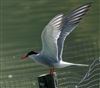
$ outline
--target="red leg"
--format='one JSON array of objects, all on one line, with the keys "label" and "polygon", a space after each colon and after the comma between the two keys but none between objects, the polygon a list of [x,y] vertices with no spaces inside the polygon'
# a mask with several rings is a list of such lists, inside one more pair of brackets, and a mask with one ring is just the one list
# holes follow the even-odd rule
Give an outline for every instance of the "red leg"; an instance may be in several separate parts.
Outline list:
[{"label": "red leg", "polygon": [[52,68],[50,68],[49,73],[52,74]]},{"label": "red leg", "polygon": [[55,72],[55,68],[53,66],[53,72]]},{"label": "red leg", "polygon": [[54,67],[50,69],[50,73],[52,76],[55,70]]}]

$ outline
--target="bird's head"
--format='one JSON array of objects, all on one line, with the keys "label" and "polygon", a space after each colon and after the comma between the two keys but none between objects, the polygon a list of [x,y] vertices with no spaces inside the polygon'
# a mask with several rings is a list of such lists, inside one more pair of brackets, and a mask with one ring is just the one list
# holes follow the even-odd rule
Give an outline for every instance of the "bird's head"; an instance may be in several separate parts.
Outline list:
[{"label": "bird's head", "polygon": [[21,57],[21,59],[25,59],[30,57],[33,56],[37,55],[38,53],[34,51],[31,51]]}]

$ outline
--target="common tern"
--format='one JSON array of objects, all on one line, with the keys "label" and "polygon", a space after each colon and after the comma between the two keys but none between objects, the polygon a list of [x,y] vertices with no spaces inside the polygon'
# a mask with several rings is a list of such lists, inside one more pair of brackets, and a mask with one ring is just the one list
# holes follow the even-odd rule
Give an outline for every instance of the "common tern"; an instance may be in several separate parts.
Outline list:
[{"label": "common tern", "polygon": [[22,55],[22,59],[28,58],[28,57],[35,61],[36,62],[37,62],[50,68],[50,74],[53,74],[54,70],[54,68],[63,68],[69,66],[75,65],[76,66],[89,66],[85,64],[77,64],[63,61],[62,56],[64,44],[64,42],[67,36],[76,28],[83,17],[89,9],[89,8],[91,5],[91,3],[89,3],[84,5],[83,5],[79,7],[74,10],[68,15],[67,16],[62,13],[55,16],[46,26],[43,31],[41,35],[42,43],[42,50],[38,53],[34,51],[30,51],[30,52],[23,56]]}]

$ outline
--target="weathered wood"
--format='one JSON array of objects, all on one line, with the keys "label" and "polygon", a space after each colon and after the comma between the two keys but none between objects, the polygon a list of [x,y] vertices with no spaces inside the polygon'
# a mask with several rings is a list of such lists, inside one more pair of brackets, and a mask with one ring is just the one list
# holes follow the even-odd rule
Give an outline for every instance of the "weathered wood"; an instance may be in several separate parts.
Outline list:
[{"label": "weathered wood", "polygon": [[58,84],[57,75],[54,71],[53,75],[49,74],[44,74],[39,76],[38,78],[39,88],[58,88]]}]

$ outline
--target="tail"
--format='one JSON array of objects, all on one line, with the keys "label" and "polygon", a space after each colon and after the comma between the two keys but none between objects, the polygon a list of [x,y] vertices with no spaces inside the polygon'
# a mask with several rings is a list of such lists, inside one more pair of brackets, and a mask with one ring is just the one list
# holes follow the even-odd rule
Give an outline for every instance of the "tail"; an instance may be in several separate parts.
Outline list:
[{"label": "tail", "polygon": [[82,64],[78,64],[72,63],[61,61],[59,62],[61,63],[57,63],[56,62],[55,67],[59,68],[63,68],[69,66],[88,66],[90,65]]},{"label": "tail", "polygon": [[71,63],[72,65],[77,66],[88,66],[90,65],[84,64],[77,64]]}]

